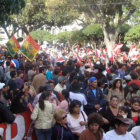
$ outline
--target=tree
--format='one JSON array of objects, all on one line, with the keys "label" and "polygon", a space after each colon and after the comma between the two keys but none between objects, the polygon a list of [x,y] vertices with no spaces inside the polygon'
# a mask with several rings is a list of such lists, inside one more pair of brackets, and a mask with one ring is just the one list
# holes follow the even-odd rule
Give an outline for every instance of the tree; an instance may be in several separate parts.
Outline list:
[{"label": "tree", "polygon": [[140,1],[134,0],[71,0],[71,2],[76,3],[74,4],[78,6],[76,8],[81,12],[86,13],[84,14],[89,15],[90,18],[92,18],[96,19],[96,22],[101,24],[104,36],[104,42],[106,46],[108,49],[108,53],[111,54],[111,51],[116,42],[121,26],[122,26],[138,8],[140,4]]},{"label": "tree", "polygon": [[52,42],[53,40],[53,35],[48,32],[44,30],[35,30],[37,31],[30,32],[30,34],[33,38],[35,40],[43,42],[43,41]]},{"label": "tree", "polygon": [[23,0],[0,0],[0,27],[2,27],[4,29],[10,39],[10,34],[9,36],[7,29],[5,28],[11,24],[11,18],[10,16],[14,14],[18,15],[21,11],[22,8],[25,7],[25,1]]},{"label": "tree", "polygon": [[137,44],[140,42],[140,24],[137,25],[132,28],[125,34],[125,38],[124,39],[125,41],[134,42]]}]

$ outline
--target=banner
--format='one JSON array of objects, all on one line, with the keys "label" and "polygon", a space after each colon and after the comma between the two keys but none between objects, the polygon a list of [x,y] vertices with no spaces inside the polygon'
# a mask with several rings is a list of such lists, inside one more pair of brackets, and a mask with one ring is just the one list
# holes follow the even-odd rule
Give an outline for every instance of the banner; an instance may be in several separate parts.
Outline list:
[{"label": "banner", "polygon": [[9,52],[12,57],[14,57],[16,54],[18,50],[19,52],[20,46],[20,45],[16,39],[14,35],[13,35],[7,43],[6,45]]},{"label": "banner", "polygon": [[40,49],[40,46],[35,42],[33,38],[29,35],[25,41],[20,49],[20,51],[29,61],[33,61],[37,54]]},{"label": "banner", "polygon": [[36,140],[35,135],[30,134],[29,136],[29,132],[31,128],[32,123],[31,118],[31,113],[30,111],[26,111],[26,112],[21,113],[17,115],[13,123],[12,124],[8,124],[4,123],[0,124],[0,136],[4,137],[3,138],[3,140]]}]

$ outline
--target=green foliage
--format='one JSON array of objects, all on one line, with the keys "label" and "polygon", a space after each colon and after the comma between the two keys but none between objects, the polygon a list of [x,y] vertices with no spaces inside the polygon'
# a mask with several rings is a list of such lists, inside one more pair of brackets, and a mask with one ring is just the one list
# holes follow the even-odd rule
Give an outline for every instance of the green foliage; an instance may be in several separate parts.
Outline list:
[{"label": "green foliage", "polygon": [[0,0],[0,26],[1,26],[8,20],[10,23],[10,15],[15,14],[19,14],[20,13],[22,8],[25,7],[25,1],[23,0]]},{"label": "green foliage", "polygon": [[131,27],[131,26],[127,24],[123,24],[120,29],[120,32],[118,32],[122,34],[123,33],[129,32],[128,31]]},{"label": "green foliage", "polygon": [[125,34],[125,39],[124,37],[125,41],[127,41],[139,43],[140,39],[140,24],[137,25],[132,28]]},{"label": "green foliage", "polygon": [[83,28],[83,33],[87,36],[95,35],[98,36],[103,36],[103,32],[100,24],[90,24],[92,25],[88,25],[84,30]]},{"label": "green foliage", "polygon": [[33,38],[35,40],[39,41],[43,41],[52,42],[53,40],[53,35],[52,35],[48,32],[44,30],[37,30],[30,33],[30,34]]}]

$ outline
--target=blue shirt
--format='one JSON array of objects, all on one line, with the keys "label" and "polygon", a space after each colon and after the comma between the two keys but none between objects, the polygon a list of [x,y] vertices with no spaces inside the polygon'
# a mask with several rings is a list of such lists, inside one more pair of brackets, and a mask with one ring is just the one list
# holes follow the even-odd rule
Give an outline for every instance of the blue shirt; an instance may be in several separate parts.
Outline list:
[{"label": "blue shirt", "polygon": [[46,75],[47,81],[49,79],[53,80],[53,75],[51,71],[47,70]]},{"label": "blue shirt", "polygon": [[92,92],[93,92],[95,97],[96,97],[96,89],[93,89]]}]

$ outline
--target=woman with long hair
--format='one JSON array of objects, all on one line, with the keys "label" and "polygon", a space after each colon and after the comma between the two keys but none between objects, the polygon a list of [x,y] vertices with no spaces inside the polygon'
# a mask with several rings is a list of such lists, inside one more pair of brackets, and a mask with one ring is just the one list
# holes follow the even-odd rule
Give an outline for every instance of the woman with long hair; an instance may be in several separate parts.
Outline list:
[{"label": "woman with long hair", "polygon": [[52,129],[53,119],[54,108],[52,103],[49,102],[49,98],[50,94],[47,92],[43,92],[39,99],[39,103],[37,104],[36,105],[31,116],[31,119],[34,120],[35,120],[35,131],[37,136],[37,140],[51,140]]},{"label": "woman with long hair", "polygon": [[109,91],[109,94],[107,96],[107,101],[109,101],[111,96],[115,96],[114,95],[118,97],[119,98],[118,102],[119,106],[123,105],[124,103],[124,90],[122,84],[122,80],[118,78],[114,80],[113,83],[112,87]]}]

